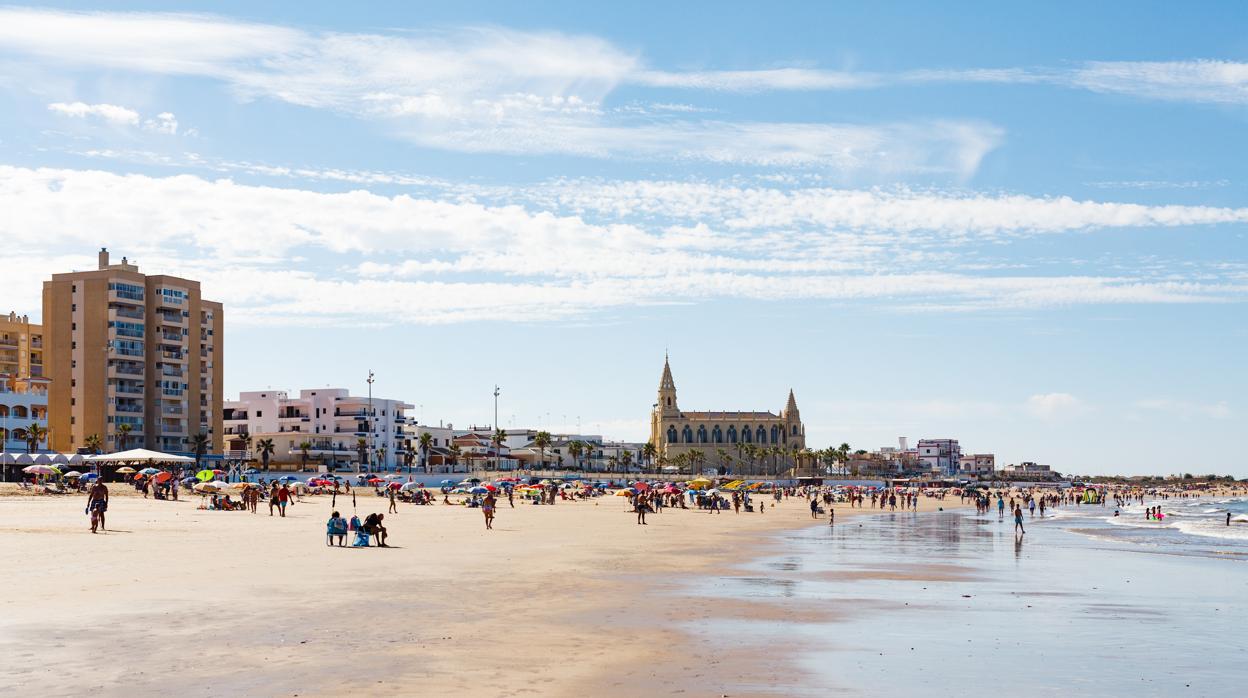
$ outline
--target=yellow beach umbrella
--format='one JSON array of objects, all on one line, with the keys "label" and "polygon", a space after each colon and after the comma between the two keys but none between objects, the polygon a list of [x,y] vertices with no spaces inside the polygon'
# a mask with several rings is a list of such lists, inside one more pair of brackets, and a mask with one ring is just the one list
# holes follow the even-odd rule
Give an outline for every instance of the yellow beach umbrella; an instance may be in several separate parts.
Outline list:
[{"label": "yellow beach umbrella", "polygon": [[616,497],[623,496],[630,496],[634,494],[631,490],[624,489],[618,490],[615,494]]},{"label": "yellow beach umbrella", "polygon": [[118,468],[116,472],[122,474],[132,474],[136,472],[135,469],[128,466],[125,466]]}]

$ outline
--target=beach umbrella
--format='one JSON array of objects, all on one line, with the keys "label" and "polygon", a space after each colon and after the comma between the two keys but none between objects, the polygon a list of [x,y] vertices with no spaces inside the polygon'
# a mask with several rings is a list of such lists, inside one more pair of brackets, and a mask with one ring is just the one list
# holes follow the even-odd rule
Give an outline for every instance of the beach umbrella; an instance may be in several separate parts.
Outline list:
[{"label": "beach umbrella", "polygon": [[496,486],[488,484],[487,484],[482,487],[487,491],[494,492],[498,490]]},{"label": "beach umbrella", "polygon": [[650,484],[643,482],[640,481],[633,483],[633,488],[639,491],[645,491],[650,489]]},{"label": "beach umbrella", "polygon": [[467,491],[472,494],[484,494],[490,491],[486,487],[476,486]]},{"label": "beach umbrella", "polygon": [[191,477],[186,477],[181,480],[182,484],[188,485],[192,485],[198,481],[194,476],[189,476]]},{"label": "beach umbrella", "polygon": [[251,487],[255,487],[255,485],[251,483],[241,482],[233,483],[230,486],[232,489],[241,490],[247,489]]},{"label": "beach umbrella", "polygon": [[445,480],[441,480],[440,484],[445,485],[452,485],[456,484],[453,480],[447,479],[443,479]]},{"label": "beach umbrella", "polygon": [[122,466],[115,471],[119,474],[131,474],[136,472],[135,469],[128,466]]},{"label": "beach umbrella", "polygon": [[194,492],[203,494],[214,493],[220,490],[213,483],[207,482],[197,482],[192,488]]},{"label": "beach umbrella", "polygon": [[380,478],[374,477],[367,480],[368,483],[374,485],[379,484],[385,481]]},{"label": "beach umbrella", "polygon": [[400,487],[400,491],[406,491],[414,489],[419,489],[421,486],[421,484],[417,482],[409,482],[403,483]]},{"label": "beach umbrella", "polygon": [[99,475],[96,473],[87,473],[83,475],[82,474],[81,479],[85,481],[94,480],[99,478]]},{"label": "beach umbrella", "polygon": [[68,478],[77,478],[81,477],[81,473],[77,471],[68,471],[70,472],[63,473],[63,477]]},{"label": "beach umbrella", "polygon": [[619,490],[615,493],[615,496],[630,496],[634,494],[633,490],[627,488]]},{"label": "beach umbrella", "polygon": [[245,474],[251,475],[258,474],[260,471],[254,468],[249,468],[242,472]]},{"label": "beach umbrella", "polygon": [[278,478],[279,481],[288,482],[297,481],[297,477],[291,475],[287,475]]},{"label": "beach umbrella", "polygon": [[194,477],[201,482],[208,482],[214,479],[215,473],[213,470],[209,470],[205,469],[200,471],[196,473]]},{"label": "beach umbrella", "polygon": [[144,475],[154,475],[162,471],[158,469],[153,467],[149,467],[141,470],[138,472]]},{"label": "beach umbrella", "polygon": [[384,475],[384,479],[389,480],[394,480],[401,479],[405,476],[395,473],[393,474]]},{"label": "beach umbrella", "polygon": [[36,475],[49,475],[56,474],[58,471],[51,466],[43,464],[37,464],[33,465],[29,465],[22,469],[24,473]]},{"label": "beach umbrella", "polygon": [[403,484],[403,483],[396,482],[392,482],[387,486],[391,489],[400,490]]}]

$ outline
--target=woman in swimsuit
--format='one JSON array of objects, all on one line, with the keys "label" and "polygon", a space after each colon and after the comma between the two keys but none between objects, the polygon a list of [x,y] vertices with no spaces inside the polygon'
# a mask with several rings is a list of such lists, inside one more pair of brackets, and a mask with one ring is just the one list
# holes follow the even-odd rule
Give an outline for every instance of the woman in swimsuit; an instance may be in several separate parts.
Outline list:
[{"label": "woman in swimsuit", "polygon": [[496,503],[496,499],[492,493],[487,493],[482,503],[482,510],[484,515],[486,528],[488,530],[492,530],[492,525]]}]

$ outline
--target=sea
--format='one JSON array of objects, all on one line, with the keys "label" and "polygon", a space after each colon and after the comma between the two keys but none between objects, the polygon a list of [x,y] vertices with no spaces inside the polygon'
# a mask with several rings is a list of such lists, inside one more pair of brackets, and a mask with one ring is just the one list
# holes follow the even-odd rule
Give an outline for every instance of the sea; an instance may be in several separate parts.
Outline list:
[{"label": "sea", "polygon": [[[685,628],[707,643],[740,652],[744,643],[754,646],[758,657],[773,663],[786,679],[732,687],[747,694],[911,696],[1215,696],[1243,695],[1248,681],[1248,497],[1148,501],[1116,511],[1112,504],[1059,508],[1050,516],[1025,519],[1025,533],[1016,533],[1011,519],[961,509],[928,514],[880,513],[842,518],[835,526],[820,525],[770,536],[761,555],[727,573],[691,581],[680,593],[720,605],[722,617]],[[1155,523],[1144,518],[1147,506],[1161,506],[1165,519]],[[741,613],[741,609],[773,606],[773,613]]]}]

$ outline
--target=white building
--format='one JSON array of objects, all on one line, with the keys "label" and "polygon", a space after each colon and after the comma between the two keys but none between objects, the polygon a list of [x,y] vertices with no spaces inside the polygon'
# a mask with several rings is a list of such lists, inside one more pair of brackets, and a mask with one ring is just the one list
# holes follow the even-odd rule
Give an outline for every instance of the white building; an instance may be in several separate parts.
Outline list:
[{"label": "white building", "polygon": [[920,464],[926,469],[950,476],[957,475],[962,454],[958,439],[920,439],[917,445]]},{"label": "white building", "polygon": [[301,444],[307,443],[310,462],[367,465],[373,469],[396,469],[406,466],[405,411],[415,407],[399,400],[353,396],[344,388],[302,389],[298,398],[291,398],[286,391],[253,391],[240,393],[239,400],[223,402],[223,425],[228,451],[254,451],[256,440],[275,437],[275,446],[294,443],[293,453],[287,448],[276,449],[272,457],[275,462],[292,462],[303,458]]},{"label": "white building", "polygon": [[1017,464],[1010,464],[1005,466],[1001,469],[1001,473],[1016,476],[1026,476],[1044,479],[1056,475],[1049,465],[1044,465],[1031,462],[1024,462]]},{"label": "white building", "polygon": [[961,457],[959,461],[958,474],[961,476],[973,476],[977,477],[990,476],[995,472],[995,458],[994,454],[969,454]]},{"label": "white building", "polygon": [[[413,465],[419,471],[437,473],[467,472],[467,467],[462,458],[456,458],[451,450],[455,437],[465,433],[464,429],[456,432],[452,424],[434,426],[419,424],[415,419],[410,419],[402,427],[406,447],[410,446],[410,452],[414,455]],[[424,432],[430,434],[430,443],[427,452],[421,449],[421,436]]]}]

